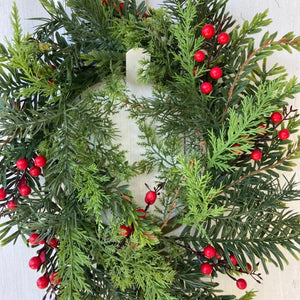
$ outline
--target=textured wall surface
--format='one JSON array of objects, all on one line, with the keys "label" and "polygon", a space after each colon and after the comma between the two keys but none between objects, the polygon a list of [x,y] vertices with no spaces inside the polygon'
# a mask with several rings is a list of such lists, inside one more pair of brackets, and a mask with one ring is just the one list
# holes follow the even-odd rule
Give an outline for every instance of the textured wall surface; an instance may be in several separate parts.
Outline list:
[{"label": "textured wall surface", "polygon": [[[0,247],[0,300],[38,300],[42,299],[43,291],[37,290],[35,281],[40,275],[28,268],[28,260],[35,255],[35,250],[26,248],[22,241],[18,241],[15,245],[9,245],[3,248]],[[228,8],[240,24],[245,20],[249,20],[258,12],[262,12],[269,7],[269,17],[273,19],[273,23],[267,28],[271,32],[278,31],[279,37],[289,31],[294,31],[300,36],[300,20],[298,16],[300,9],[300,1],[296,0],[229,0],[228,4]],[[290,299],[294,300],[299,299],[300,291],[299,272],[300,274],[300,263],[291,258],[289,265],[282,271],[272,266],[270,268],[270,275],[264,275],[264,280],[262,285],[258,285],[254,280],[248,280],[249,289],[260,290],[257,299],[264,300],[281,300]],[[28,18],[44,15],[38,0],[15,0],[18,6],[24,30],[24,32],[32,31],[35,21],[27,21]],[[273,57],[273,61],[285,66],[291,76],[295,75],[300,79],[300,53],[288,54],[284,52],[280,52]],[[12,32],[9,19],[12,4],[13,0],[0,0],[0,10],[1,14],[0,25],[0,41],[3,42],[5,36],[9,37]],[[130,124],[125,126],[121,121],[122,134],[124,138],[124,143],[130,149],[135,150],[135,144],[132,140],[132,128]],[[222,287],[228,292],[236,293],[237,291],[233,282],[225,277],[222,281]],[[300,94],[296,99],[291,101],[291,104],[300,109]],[[144,91],[135,85],[134,80],[130,77],[132,91]],[[160,0],[149,0],[150,6],[157,7],[162,1]],[[300,181],[300,161],[296,170],[297,181]],[[300,203],[292,203],[294,208],[300,211]],[[144,92],[149,93],[149,87],[146,87]],[[130,159],[135,159],[132,151]],[[141,184],[146,181],[141,179]],[[147,181],[151,183],[150,177]]]}]

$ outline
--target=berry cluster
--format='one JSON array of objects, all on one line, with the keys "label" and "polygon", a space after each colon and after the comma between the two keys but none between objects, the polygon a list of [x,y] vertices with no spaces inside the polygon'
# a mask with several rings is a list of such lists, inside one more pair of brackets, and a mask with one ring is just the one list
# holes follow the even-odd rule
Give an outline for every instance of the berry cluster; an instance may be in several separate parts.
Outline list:
[{"label": "berry cluster", "polygon": [[[283,114],[277,111],[272,113],[268,120],[267,125],[262,124],[258,126],[259,130],[254,142],[254,149],[250,155],[251,159],[255,161],[260,161],[263,156],[263,151],[260,149],[263,142],[274,140],[281,140],[283,141],[289,139],[290,135],[290,132],[288,128],[283,128],[277,131],[277,129],[284,121],[289,119],[288,116],[291,112],[296,112],[292,108],[288,114],[285,107]],[[234,144],[232,147],[232,152],[238,155],[242,155],[241,144]],[[275,132],[277,133],[273,137],[269,137]],[[250,140],[249,135],[245,139]],[[271,130],[266,130],[271,126]]]},{"label": "berry cluster", "polygon": [[247,283],[245,279],[241,278],[237,279],[230,274],[230,271],[235,271],[236,273],[247,274],[251,276],[255,280],[259,283],[261,283],[261,274],[254,271],[250,263],[246,263],[247,269],[245,270],[238,266],[238,262],[236,258],[232,253],[229,257],[229,261],[226,259],[221,257],[222,255],[218,253],[216,249],[212,245],[208,245],[200,251],[196,251],[189,247],[178,244],[180,246],[191,252],[196,255],[197,259],[201,265],[200,268],[202,274],[207,275],[212,275],[218,271],[226,273],[230,278],[236,282],[236,286],[240,289],[246,289]]},{"label": "berry cluster", "polygon": [[[209,65],[212,61],[208,58],[207,66],[208,66],[210,78],[216,80],[222,77],[223,73],[222,69],[220,67],[216,66],[212,67],[210,70]],[[205,24],[207,25],[204,25],[201,32],[202,32],[202,36],[206,39],[211,39],[215,36],[216,32],[214,26],[210,24]],[[228,43],[230,39],[230,38],[229,34],[225,32],[222,32],[217,35],[217,39],[218,43],[222,46]],[[201,85],[200,84],[200,89],[203,94],[209,94],[213,89],[213,84],[208,81],[203,81]],[[196,62],[200,63],[204,62],[206,58],[206,53],[202,50],[197,50],[194,55],[194,58]],[[199,72],[199,68],[195,67],[194,70],[194,76],[197,76]]]},{"label": "berry cluster", "polygon": [[2,207],[6,206],[9,211],[15,211],[18,205],[17,199],[20,199],[20,197],[26,197],[30,195],[32,190],[31,189],[27,182],[27,177],[28,175],[32,177],[37,177],[42,173],[41,168],[45,166],[47,161],[46,157],[40,155],[33,158],[33,163],[31,166],[29,161],[25,158],[21,158],[16,161],[16,166],[11,170],[14,170],[16,174],[16,180],[12,182],[5,188],[4,187],[0,188],[0,201],[7,201],[1,204]]},{"label": "berry cluster", "polygon": [[38,233],[34,233],[29,236],[28,243],[33,246],[43,245],[43,247],[37,251],[38,255],[33,257],[29,261],[29,266],[31,269],[39,271],[43,267],[45,270],[44,274],[38,278],[36,283],[38,288],[42,289],[46,289],[51,282],[52,289],[55,290],[55,286],[59,284],[61,280],[58,276],[58,274],[55,269],[51,262],[53,259],[49,260],[50,262],[50,267],[48,266],[48,262],[47,258],[51,256],[53,249],[57,249],[59,244],[58,240],[54,237],[50,237],[46,238],[46,242]]}]

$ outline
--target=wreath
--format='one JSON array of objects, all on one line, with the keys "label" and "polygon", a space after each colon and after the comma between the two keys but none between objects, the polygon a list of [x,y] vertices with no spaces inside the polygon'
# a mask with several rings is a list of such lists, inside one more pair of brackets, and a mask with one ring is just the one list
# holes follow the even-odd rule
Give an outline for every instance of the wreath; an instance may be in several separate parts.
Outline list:
[{"label": "wreath", "polygon": [[[232,17],[226,10],[226,0],[170,0],[158,9],[147,8],[144,2],[138,5],[134,0],[67,0],[68,9],[52,0],[40,0],[50,18],[38,18],[41,23],[32,34],[23,35],[16,5],[12,9],[13,38],[0,48],[0,67],[1,105],[0,110],[1,162],[0,215],[8,217],[1,224],[0,238],[3,246],[21,237],[29,247],[35,248],[37,255],[29,260],[29,267],[39,272],[37,286],[45,291],[45,298],[74,299],[237,299],[232,295],[221,295],[216,277],[221,274],[229,276],[239,289],[246,289],[248,277],[261,282],[260,268],[268,272],[268,263],[282,267],[288,252],[297,257],[299,250],[299,214],[288,207],[288,201],[300,199],[293,176],[282,178],[277,171],[292,171],[296,164],[293,160],[300,157],[300,143],[297,134],[300,123],[299,113],[286,101],[300,91],[300,86],[295,78],[289,79],[283,66],[267,65],[267,58],[279,50],[300,50],[300,39],[291,32],[278,39],[276,33],[265,33],[256,49],[254,35],[270,23],[265,12],[257,14],[252,21],[237,27]],[[129,163],[125,152],[115,140],[118,134],[113,117],[124,108],[140,128],[143,159],[135,163]],[[145,49],[152,59],[141,61],[140,81],[152,84],[152,96],[138,97],[129,93],[124,80],[126,52],[137,47]],[[134,198],[128,182],[140,174],[151,174],[156,171],[155,186],[143,185],[145,197],[140,201]],[[257,292],[247,291],[242,299],[253,299]],[[93,88],[100,81],[101,87]]]}]

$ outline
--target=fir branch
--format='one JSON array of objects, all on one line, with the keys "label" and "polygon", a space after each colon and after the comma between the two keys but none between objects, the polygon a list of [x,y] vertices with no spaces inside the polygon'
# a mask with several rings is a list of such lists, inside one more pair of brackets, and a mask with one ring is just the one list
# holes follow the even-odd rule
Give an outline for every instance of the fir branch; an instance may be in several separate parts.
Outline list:
[{"label": "fir branch", "polygon": [[230,188],[248,178],[256,175],[274,168],[282,164],[286,161],[292,158],[300,149],[300,143],[293,151],[274,164],[273,165],[269,165],[261,169],[259,169],[255,170],[250,173],[243,176],[237,180],[228,185],[229,186],[224,187],[224,190],[230,189]]}]

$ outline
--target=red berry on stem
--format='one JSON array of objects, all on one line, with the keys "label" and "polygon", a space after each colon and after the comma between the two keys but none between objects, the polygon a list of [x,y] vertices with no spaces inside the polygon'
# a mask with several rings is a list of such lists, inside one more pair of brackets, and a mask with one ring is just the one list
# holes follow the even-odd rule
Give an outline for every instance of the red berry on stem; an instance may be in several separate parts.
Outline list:
[{"label": "red berry on stem", "polygon": [[30,235],[28,240],[31,245],[45,244],[44,243],[46,242],[43,240],[39,241],[40,239],[40,235],[36,233],[34,233]]},{"label": "red berry on stem", "polygon": [[146,203],[151,205],[155,203],[157,196],[156,192],[152,191],[148,191],[145,196],[145,201]]},{"label": "red berry on stem", "polygon": [[237,261],[234,255],[232,253],[229,257],[233,265],[237,265],[238,262]]},{"label": "red berry on stem", "polygon": [[4,188],[0,188],[0,200],[4,200],[6,198],[7,194],[6,190]]},{"label": "red berry on stem", "polygon": [[23,158],[21,158],[17,160],[16,164],[17,168],[21,170],[25,170],[28,166],[28,162],[27,159]]},{"label": "red berry on stem", "polygon": [[29,267],[32,269],[38,269],[41,265],[42,264],[41,260],[39,256],[34,256],[36,257],[32,257],[29,261]]},{"label": "red berry on stem", "polygon": [[16,209],[18,205],[15,201],[12,200],[7,203],[7,208],[11,211],[15,211],[15,209]]},{"label": "red berry on stem", "polygon": [[122,1],[120,4],[120,10],[122,11],[124,7],[124,3]]},{"label": "red berry on stem", "polygon": [[197,62],[201,62],[205,60],[205,53],[203,51],[199,50],[200,51],[196,51],[194,57],[194,58]]},{"label": "red berry on stem", "polygon": [[203,26],[202,31],[202,36],[207,39],[209,39],[213,37],[215,33],[215,29],[213,25],[209,24],[207,24]]},{"label": "red berry on stem", "polygon": [[29,171],[29,174],[33,177],[38,177],[41,173],[41,168],[36,166],[32,166]]},{"label": "red berry on stem", "polygon": [[212,90],[212,84],[208,82],[203,82],[200,87],[201,92],[204,94],[209,94]]},{"label": "red berry on stem", "polygon": [[276,112],[272,113],[271,117],[271,121],[274,123],[278,123],[282,121],[283,117],[281,113],[279,112]]},{"label": "red berry on stem", "polygon": [[241,147],[241,145],[237,144],[233,144],[235,145],[231,146],[237,149],[233,149],[232,152],[238,155],[241,155],[242,154],[242,150],[238,147]]},{"label": "red berry on stem", "polygon": [[38,288],[43,289],[47,288],[47,287],[49,284],[49,280],[48,276],[44,276],[46,275],[39,277],[36,283]]},{"label": "red berry on stem", "polygon": [[51,283],[51,284],[56,285],[60,283],[61,282],[61,278],[59,278],[57,273],[58,272],[54,271],[50,274],[49,279]]},{"label": "red berry on stem", "polygon": [[221,257],[217,251],[216,253],[216,257],[219,261],[221,258]]},{"label": "red berry on stem", "polygon": [[123,236],[129,236],[132,230],[132,227],[131,226],[121,225],[120,228],[121,230],[120,235]]},{"label": "red berry on stem", "polygon": [[22,177],[21,178],[19,181],[18,186],[20,188],[22,186],[27,184],[26,177],[24,176]]},{"label": "red berry on stem", "polygon": [[258,150],[254,150],[251,154],[251,158],[255,161],[257,161],[261,160],[262,156],[262,152]]},{"label": "red berry on stem", "polygon": [[250,263],[247,263],[247,268],[249,271],[250,273],[252,271],[252,267]]},{"label": "red berry on stem", "polygon": [[247,282],[243,279],[241,278],[236,281],[236,286],[240,289],[242,290],[246,288],[247,286]]},{"label": "red berry on stem", "polygon": [[222,75],[223,74],[222,69],[216,66],[217,67],[213,67],[210,71],[210,74],[211,78],[215,79],[219,79]]},{"label": "red berry on stem", "polygon": [[41,263],[44,263],[46,260],[46,251],[44,250],[42,250],[39,255],[40,261],[41,259]]},{"label": "red berry on stem", "polygon": [[203,252],[205,257],[209,258],[213,258],[216,254],[216,249],[212,246],[209,245],[205,247]]},{"label": "red berry on stem", "polygon": [[21,196],[28,196],[31,192],[31,188],[27,185],[23,185],[19,187],[19,192]]},{"label": "red berry on stem", "polygon": [[40,156],[36,156],[34,160],[34,162],[35,166],[40,167],[44,167],[46,164],[47,160],[45,156],[39,155]]},{"label": "red berry on stem", "polygon": [[136,210],[140,213],[139,216],[140,218],[145,219],[146,217],[146,211],[144,209],[140,208]]},{"label": "red berry on stem", "polygon": [[55,237],[53,238],[49,241],[48,245],[54,248],[57,248],[59,243],[57,239]]},{"label": "red berry on stem", "polygon": [[203,263],[201,266],[201,272],[206,275],[210,275],[212,273],[213,269],[213,267],[208,263]]},{"label": "red berry on stem", "polygon": [[281,131],[280,129],[278,136],[281,140],[285,140],[289,138],[290,134],[289,130],[287,129],[282,129]]},{"label": "red berry on stem", "polygon": [[225,33],[220,33],[218,36],[218,42],[223,45],[228,43],[230,39],[229,34],[228,34],[224,32]]}]

